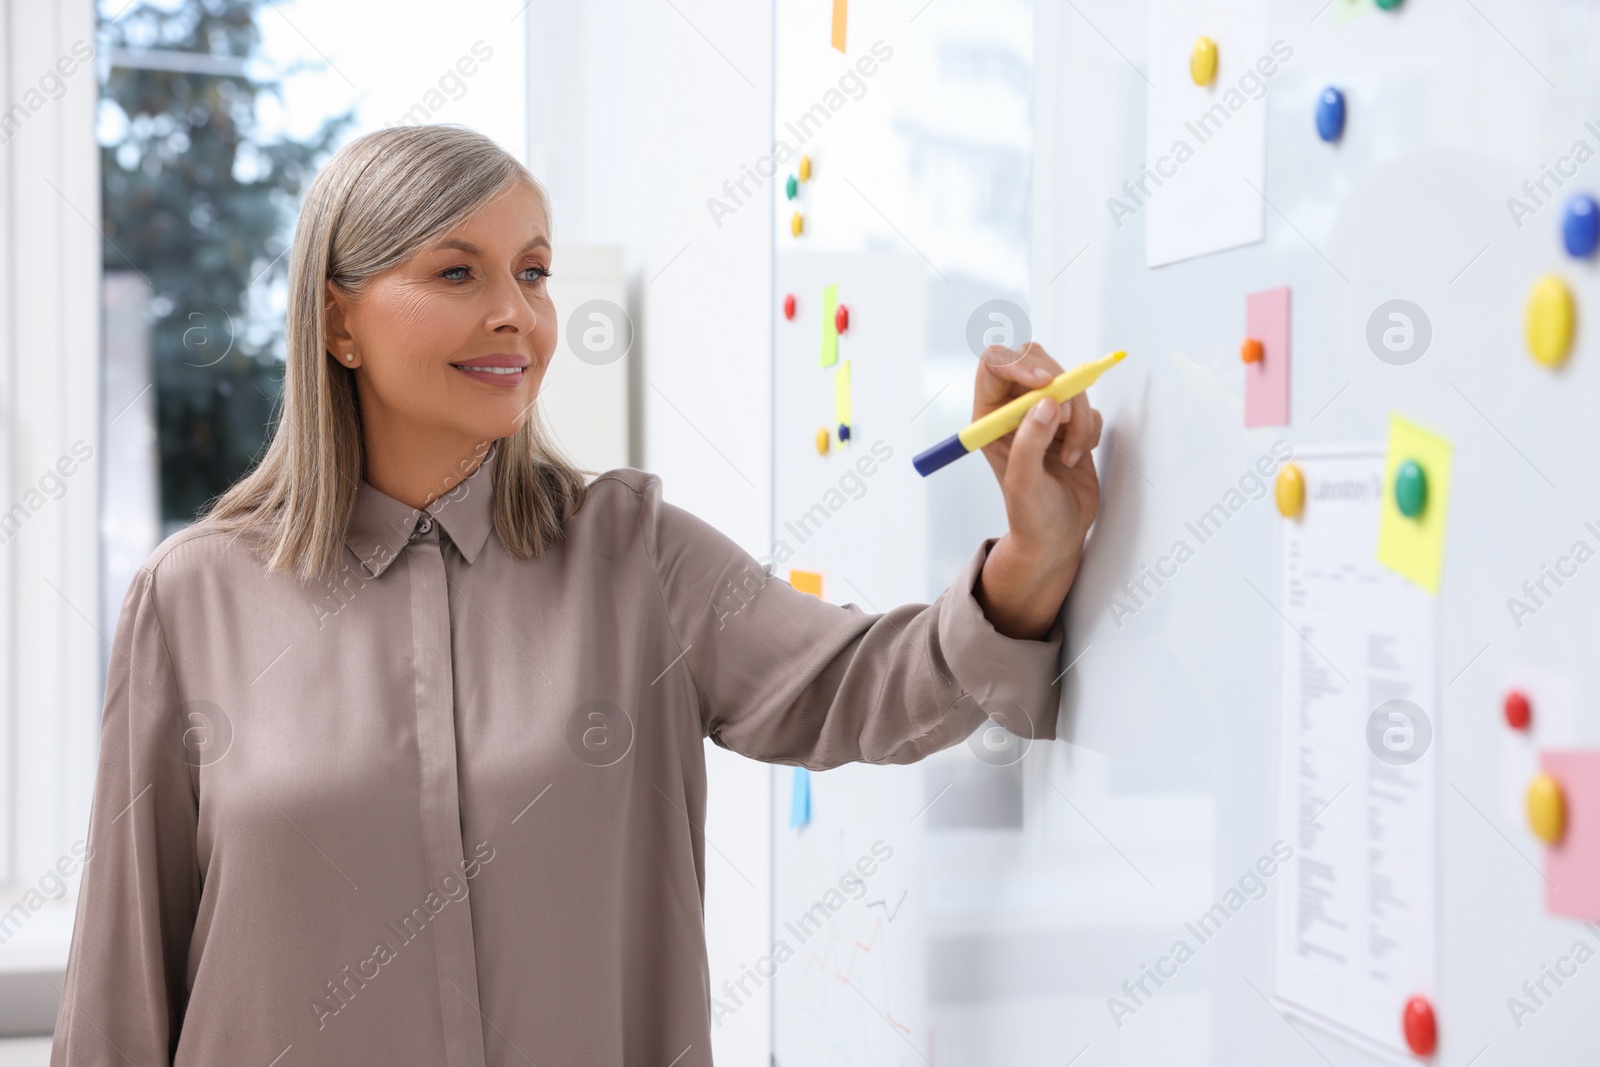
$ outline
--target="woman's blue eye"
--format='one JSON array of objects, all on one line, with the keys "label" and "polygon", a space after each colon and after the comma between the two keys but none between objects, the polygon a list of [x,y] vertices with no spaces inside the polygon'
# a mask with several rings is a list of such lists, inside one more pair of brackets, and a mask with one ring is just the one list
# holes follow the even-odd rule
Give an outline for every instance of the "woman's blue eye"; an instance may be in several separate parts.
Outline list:
[{"label": "woman's blue eye", "polygon": [[[541,280],[552,276],[552,272],[545,268],[537,266],[533,266],[524,269],[518,273],[526,275],[532,272],[536,277],[528,280],[530,284],[537,284]],[[471,268],[466,266],[456,266],[441,271],[439,275],[453,281],[464,279],[451,276],[457,272],[470,272]]]}]

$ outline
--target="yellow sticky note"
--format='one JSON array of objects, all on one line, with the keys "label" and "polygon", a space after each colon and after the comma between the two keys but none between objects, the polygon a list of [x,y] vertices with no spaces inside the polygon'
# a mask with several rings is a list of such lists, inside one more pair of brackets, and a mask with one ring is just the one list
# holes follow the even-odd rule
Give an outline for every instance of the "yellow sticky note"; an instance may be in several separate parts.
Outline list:
[{"label": "yellow sticky note", "polygon": [[823,575],[818,572],[811,572],[791,569],[789,579],[791,586],[797,590],[821,598]]},{"label": "yellow sticky note", "polygon": [[841,441],[846,439],[846,429],[852,425],[851,399],[851,362],[846,360],[839,364],[834,374],[835,430],[839,435]]},{"label": "yellow sticky note", "polygon": [[834,284],[824,288],[822,313],[823,323],[822,343],[820,365],[824,367],[834,365],[838,360],[838,334],[835,321],[838,302],[838,285]]},{"label": "yellow sticky note", "polygon": [[[1440,580],[1451,483],[1452,447],[1448,441],[1398,415],[1391,415],[1382,497],[1378,552],[1379,561],[1428,591],[1437,595]],[[1407,460],[1419,465],[1424,476],[1425,494],[1421,510],[1412,517],[1403,513],[1396,495],[1396,474]]]},{"label": "yellow sticky note", "polygon": [[833,0],[832,12],[831,41],[832,47],[842,53],[846,51],[847,0]]}]

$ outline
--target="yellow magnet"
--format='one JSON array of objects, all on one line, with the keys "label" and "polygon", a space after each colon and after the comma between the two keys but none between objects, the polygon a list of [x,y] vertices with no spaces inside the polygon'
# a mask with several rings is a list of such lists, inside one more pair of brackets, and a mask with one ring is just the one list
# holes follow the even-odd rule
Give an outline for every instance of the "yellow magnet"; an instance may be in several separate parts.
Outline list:
[{"label": "yellow magnet", "polygon": [[1190,60],[1190,72],[1195,85],[1206,86],[1210,85],[1215,81],[1218,63],[1218,50],[1216,41],[1203,35],[1195,41]]},{"label": "yellow magnet", "polygon": [[830,431],[826,426],[817,430],[815,441],[817,450],[819,455],[826,455],[829,450],[831,438]]},{"label": "yellow magnet", "polygon": [[797,211],[793,213],[791,220],[791,232],[793,236],[797,237],[802,233],[803,227],[803,219],[801,213]]},{"label": "yellow magnet", "polygon": [[1296,464],[1290,463],[1284,465],[1277,474],[1275,485],[1275,495],[1276,503],[1281,515],[1287,518],[1297,518],[1303,510],[1305,495],[1305,482],[1303,472]]},{"label": "yellow magnet", "polygon": [[1526,312],[1525,330],[1527,343],[1533,357],[1546,366],[1558,366],[1566,359],[1573,338],[1575,313],[1571,290],[1561,278],[1551,273],[1538,278],[1530,292]]},{"label": "yellow magnet", "polygon": [[802,155],[798,164],[798,173],[800,182],[809,182],[811,175],[811,162],[808,155]]},{"label": "yellow magnet", "polygon": [[1565,818],[1565,805],[1563,793],[1558,782],[1547,773],[1540,773],[1531,781],[1526,794],[1526,805],[1530,826],[1536,836],[1550,845],[1557,843],[1563,835]]}]

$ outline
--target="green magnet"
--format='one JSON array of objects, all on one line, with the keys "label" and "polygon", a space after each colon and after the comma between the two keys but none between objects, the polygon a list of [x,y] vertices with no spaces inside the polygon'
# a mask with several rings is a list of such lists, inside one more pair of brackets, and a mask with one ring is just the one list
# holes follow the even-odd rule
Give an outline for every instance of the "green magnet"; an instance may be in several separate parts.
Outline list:
[{"label": "green magnet", "polygon": [[1395,478],[1395,501],[1401,513],[1408,518],[1414,518],[1420,515],[1425,507],[1427,495],[1427,486],[1425,472],[1415,460],[1406,459],[1397,467]]},{"label": "green magnet", "polygon": [[1400,6],[1402,0],[1375,0],[1377,7],[1383,10],[1394,10]]},{"label": "green magnet", "polygon": [[789,175],[786,181],[786,195],[789,200],[793,200],[797,196],[798,186],[797,178],[793,175]]}]

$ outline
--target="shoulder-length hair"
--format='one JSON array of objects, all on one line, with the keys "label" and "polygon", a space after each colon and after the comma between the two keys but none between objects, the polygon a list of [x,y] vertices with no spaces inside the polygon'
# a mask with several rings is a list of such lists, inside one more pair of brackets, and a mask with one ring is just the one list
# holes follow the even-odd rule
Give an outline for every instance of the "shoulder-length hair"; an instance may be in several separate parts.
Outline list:
[{"label": "shoulder-length hair", "polygon": [[[297,221],[288,276],[285,379],[275,431],[260,463],[217,499],[203,521],[222,530],[250,533],[270,571],[293,572],[303,581],[326,580],[336,573],[366,464],[354,370],[340,365],[326,349],[325,284],[329,279],[356,298],[370,278],[399,264],[517,182],[532,188],[550,219],[548,194],[524,166],[486,136],[457,125],[396,126],[367,134],[340,148],[310,183]],[[584,503],[586,475],[563,456],[543,426],[536,404],[518,432],[495,443],[492,492],[494,528],[508,550],[519,559],[536,558],[560,539],[566,518]]]}]

